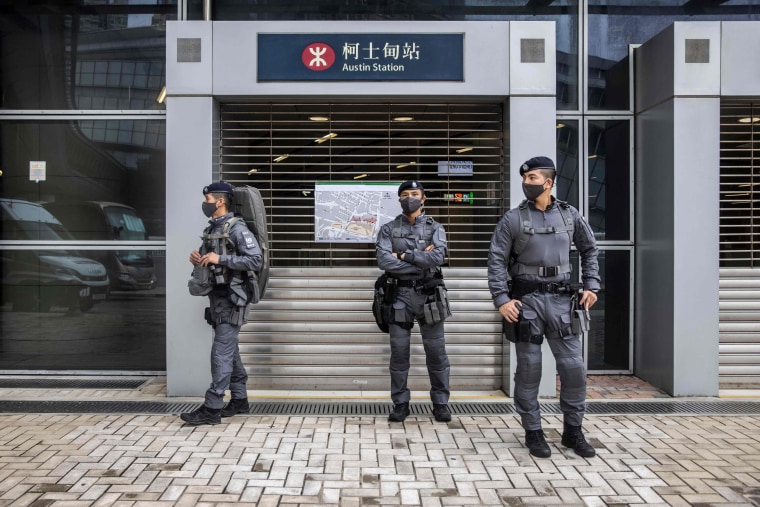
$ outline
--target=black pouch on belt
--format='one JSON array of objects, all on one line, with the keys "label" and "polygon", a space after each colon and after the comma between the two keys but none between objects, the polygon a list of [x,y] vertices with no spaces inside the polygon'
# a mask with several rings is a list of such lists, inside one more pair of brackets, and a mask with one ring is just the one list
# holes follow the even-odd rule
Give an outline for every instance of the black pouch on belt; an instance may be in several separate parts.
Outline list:
[{"label": "black pouch on belt", "polygon": [[374,293],[372,307],[372,311],[377,325],[380,330],[385,333],[389,332],[389,321],[387,309],[388,305],[384,303],[384,284],[381,286],[376,286]]},{"label": "black pouch on belt", "polygon": [[575,336],[589,331],[590,327],[590,317],[588,311],[578,306],[576,296],[573,300],[572,311],[572,331]]},{"label": "black pouch on belt", "polygon": [[434,324],[443,320],[437,304],[434,298],[428,297],[426,302],[423,306],[423,319],[426,324]]},{"label": "black pouch on belt", "polygon": [[204,317],[207,323],[212,326],[215,330],[216,324],[216,323],[212,315],[211,308],[207,306],[204,310]]},{"label": "black pouch on belt", "polygon": [[445,285],[441,284],[436,287],[436,301],[440,313],[443,317],[443,320],[445,320],[452,315]]},{"label": "black pouch on belt", "polygon": [[518,321],[518,340],[522,342],[530,342],[532,337],[532,330],[531,321],[527,320],[522,320],[522,319]]},{"label": "black pouch on belt", "polygon": [[513,343],[518,343],[518,323],[510,322],[503,318],[502,319],[502,326],[503,324],[502,333],[503,337],[507,340]]},{"label": "black pouch on belt", "polygon": [[396,301],[398,288],[398,280],[394,278],[387,277],[385,282],[384,295],[384,302],[390,304],[394,303]]},{"label": "black pouch on belt", "polygon": [[439,284],[426,298],[426,301],[423,307],[424,322],[427,324],[433,324],[442,321],[444,321],[451,316],[451,313],[447,296],[447,292],[443,284]]}]

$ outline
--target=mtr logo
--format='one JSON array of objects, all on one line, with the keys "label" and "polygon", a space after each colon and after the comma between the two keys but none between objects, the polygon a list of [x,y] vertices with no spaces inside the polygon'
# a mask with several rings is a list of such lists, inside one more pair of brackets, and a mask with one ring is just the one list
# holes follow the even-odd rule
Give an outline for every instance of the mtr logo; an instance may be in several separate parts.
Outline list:
[{"label": "mtr logo", "polygon": [[330,68],[335,61],[335,52],[329,45],[319,42],[318,42],[307,45],[303,51],[301,56],[303,64],[309,69],[315,71],[322,71]]}]

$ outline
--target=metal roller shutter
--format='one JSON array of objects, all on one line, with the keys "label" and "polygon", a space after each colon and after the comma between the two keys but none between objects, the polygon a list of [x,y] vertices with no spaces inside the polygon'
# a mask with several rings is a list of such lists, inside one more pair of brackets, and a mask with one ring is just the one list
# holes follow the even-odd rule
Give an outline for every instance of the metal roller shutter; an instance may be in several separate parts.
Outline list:
[{"label": "metal roller shutter", "polygon": [[[370,311],[374,282],[380,271],[364,268],[276,268],[272,270],[266,300],[254,306],[240,336],[241,355],[251,377],[249,385],[259,389],[318,390],[389,390],[388,364],[390,351],[387,335],[378,330]],[[501,324],[491,302],[484,269],[445,269],[445,275],[449,291],[453,316],[446,323],[447,351],[450,357],[452,390],[493,390],[501,387]],[[424,353],[417,325],[412,332],[412,365],[409,377],[410,389],[425,391],[429,389]]]},{"label": "metal roller shutter", "polygon": [[719,373],[721,388],[739,387],[760,386],[760,269],[720,269],[720,347],[719,351],[720,357]]},{"label": "metal roller shutter", "polygon": [[[449,265],[444,270],[454,315],[446,324],[447,351],[450,357],[452,390],[498,390],[502,383],[502,353],[499,315],[493,308],[487,286],[485,265],[491,234],[503,210],[505,182],[503,104],[223,104],[220,132],[220,177],[234,184],[249,184],[261,189],[269,215],[269,233],[272,268],[265,300],[254,306],[240,336],[242,358],[251,378],[248,385],[263,389],[310,390],[389,390],[389,346],[387,336],[378,330],[371,313],[372,290],[377,275],[374,244],[319,243],[314,241],[314,181],[399,181],[415,177],[426,187],[428,212],[445,226],[449,242]],[[409,379],[410,389],[429,390],[423,347],[416,325],[412,335],[412,368]],[[473,175],[464,177],[439,176],[439,161],[472,161]]]},{"label": "metal roller shutter", "polygon": [[760,386],[760,268],[760,210],[758,188],[760,184],[760,156],[760,101],[724,101],[721,106],[720,227],[720,325],[719,371],[721,388]]}]

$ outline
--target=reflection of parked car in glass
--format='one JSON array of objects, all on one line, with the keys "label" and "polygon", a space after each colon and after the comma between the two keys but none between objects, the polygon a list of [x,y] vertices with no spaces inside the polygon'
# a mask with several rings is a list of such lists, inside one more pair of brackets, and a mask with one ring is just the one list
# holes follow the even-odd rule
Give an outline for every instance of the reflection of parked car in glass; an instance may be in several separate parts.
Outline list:
[{"label": "reflection of parked car in glass", "polygon": [[[2,301],[11,303],[15,311],[47,311],[52,306],[62,306],[83,311],[91,309],[96,302],[106,299],[109,288],[109,281],[105,267],[97,261],[79,256],[77,252],[65,250],[18,250],[2,249]],[[57,241],[73,239],[59,221],[39,204],[15,199],[1,198],[2,240],[26,240]]]},{"label": "reflection of parked car in glass", "polygon": [[[67,230],[78,240],[120,241],[143,241],[149,239],[142,219],[136,213],[134,208],[117,203],[88,201],[47,202],[43,205],[63,223]],[[148,250],[111,250],[109,251],[93,251],[93,258],[103,263],[107,268],[112,290],[134,290],[153,289],[157,282],[153,260]]]}]

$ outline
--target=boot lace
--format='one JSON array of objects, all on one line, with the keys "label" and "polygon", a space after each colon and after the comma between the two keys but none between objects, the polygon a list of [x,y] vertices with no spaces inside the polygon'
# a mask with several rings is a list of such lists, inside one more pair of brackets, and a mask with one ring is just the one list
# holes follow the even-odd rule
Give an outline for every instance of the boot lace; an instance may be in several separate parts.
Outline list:
[{"label": "boot lace", "polygon": [[531,444],[548,445],[546,443],[544,432],[541,430],[534,430],[536,431],[531,431],[527,433],[526,438],[526,443]]}]

